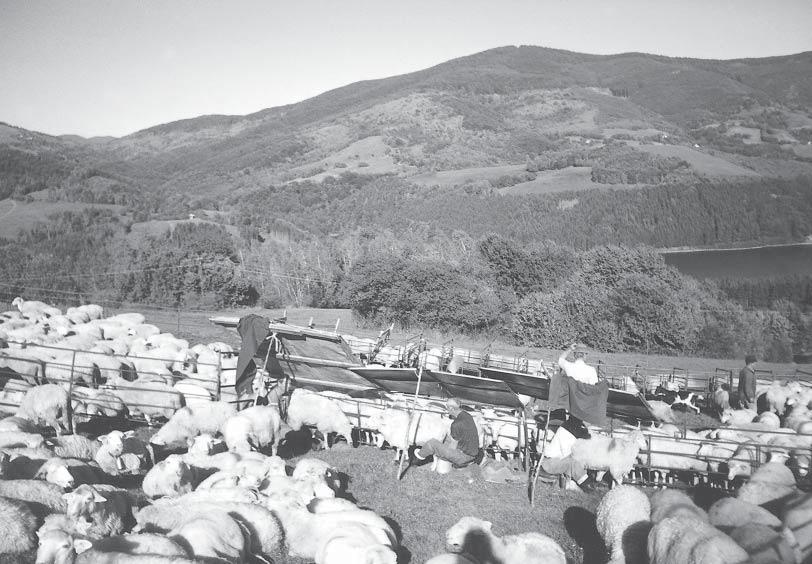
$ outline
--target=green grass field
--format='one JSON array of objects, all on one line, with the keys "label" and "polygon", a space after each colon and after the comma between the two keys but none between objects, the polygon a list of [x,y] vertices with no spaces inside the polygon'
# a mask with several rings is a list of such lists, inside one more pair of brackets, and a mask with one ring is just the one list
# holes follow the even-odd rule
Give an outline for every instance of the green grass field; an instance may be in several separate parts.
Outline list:
[{"label": "green grass field", "polygon": [[36,222],[45,220],[49,214],[70,211],[79,211],[93,207],[117,210],[123,210],[122,206],[103,204],[88,204],[73,202],[59,202],[41,201],[23,202],[9,199],[0,200],[0,237],[11,239],[15,239],[20,231],[23,231],[33,226]]}]

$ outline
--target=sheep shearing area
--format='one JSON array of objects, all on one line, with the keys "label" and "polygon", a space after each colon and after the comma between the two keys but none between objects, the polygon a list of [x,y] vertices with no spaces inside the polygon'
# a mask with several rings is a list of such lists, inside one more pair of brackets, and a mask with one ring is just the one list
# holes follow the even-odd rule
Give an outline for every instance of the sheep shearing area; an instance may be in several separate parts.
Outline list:
[{"label": "sheep shearing area", "polygon": [[[483,464],[456,470],[440,465],[410,467],[400,476],[397,454],[432,437],[443,439],[450,423],[438,399],[388,391],[361,395],[323,386],[278,388],[269,405],[235,408],[236,351],[224,342],[193,344],[161,331],[136,312],[106,317],[98,305],[65,310],[19,299],[14,310],[1,314],[0,389],[0,527],[7,533],[0,542],[0,562],[271,562],[281,563],[532,562],[803,562],[810,557],[809,500],[804,493],[812,450],[812,391],[800,381],[760,381],[761,412],[732,409],[728,399],[714,396],[706,411],[719,411],[719,419],[703,414],[707,428],[687,424],[684,414],[654,403],[651,411],[675,422],[639,425],[613,418],[611,428],[596,429],[573,450],[600,485],[591,493],[572,492],[553,486],[538,485],[533,506],[527,501],[528,474],[552,433],[544,433],[544,403],[527,398],[515,408],[468,401],[487,456]],[[466,358],[446,371],[463,373]],[[379,362],[392,352],[381,346]]]}]

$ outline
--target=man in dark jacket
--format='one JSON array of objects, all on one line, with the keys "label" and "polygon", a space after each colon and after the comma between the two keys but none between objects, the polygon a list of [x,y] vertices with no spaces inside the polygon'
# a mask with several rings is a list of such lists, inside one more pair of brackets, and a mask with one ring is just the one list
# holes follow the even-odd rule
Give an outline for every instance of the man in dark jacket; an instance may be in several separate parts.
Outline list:
[{"label": "man in dark jacket", "polygon": [[471,415],[466,411],[461,409],[460,403],[456,399],[450,398],[446,404],[446,409],[453,419],[450,429],[450,434],[443,443],[435,439],[431,439],[422,446],[419,450],[414,453],[414,457],[418,462],[426,460],[430,455],[451,462],[454,466],[461,467],[473,462],[480,454],[478,429]]},{"label": "man in dark jacket", "polygon": [[740,370],[738,382],[738,393],[740,408],[746,409],[756,405],[756,376],[754,366],[757,360],[755,356],[751,354],[746,356],[745,361],[746,366]]}]

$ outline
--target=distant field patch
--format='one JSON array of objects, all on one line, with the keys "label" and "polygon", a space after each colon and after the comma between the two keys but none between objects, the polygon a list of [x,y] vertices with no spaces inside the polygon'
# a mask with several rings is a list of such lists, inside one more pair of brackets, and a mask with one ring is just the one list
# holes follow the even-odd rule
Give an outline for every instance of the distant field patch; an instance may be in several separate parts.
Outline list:
[{"label": "distant field patch", "polygon": [[388,147],[381,136],[370,136],[351,143],[346,147],[333,153],[328,157],[318,162],[308,164],[307,168],[319,167],[325,169],[321,173],[297,180],[308,180],[319,182],[330,176],[337,177],[346,172],[375,175],[399,172],[402,168],[395,163],[393,158],[387,153]]},{"label": "distant field patch", "polygon": [[179,224],[186,224],[190,223],[201,224],[205,223],[220,226],[226,229],[232,236],[239,237],[239,230],[234,226],[197,218],[192,220],[187,219],[179,220],[152,220],[133,224],[130,233],[128,237],[131,241],[148,236],[155,236],[160,235],[174,229]]},{"label": "distant field patch", "polygon": [[17,237],[20,231],[27,230],[39,221],[47,221],[47,215],[70,211],[76,212],[95,207],[116,210],[122,210],[123,206],[103,204],[89,204],[73,202],[54,202],[44,201],[22,202],[9,199],[0,200],[0,237],[12,239]]},{"label": "distant field patch", "polygon": [[479,180],[496,180],[503,176],[509,176],[522,174],[526,172],[526,164],[519,165],[507,165],[488,167],[482,167],[439,171],[423,173],[410,177],[409,180],[415,184],[426,186],[455,186]]},{"label": "distant field patch", "polygon": [[676,157],[688,162],[698,173],[710,176],[759,176],[755,172],[721,158],[713,156],[693,148],[675,145],[646,145],[637,145],[638,150],[665,157]]}]

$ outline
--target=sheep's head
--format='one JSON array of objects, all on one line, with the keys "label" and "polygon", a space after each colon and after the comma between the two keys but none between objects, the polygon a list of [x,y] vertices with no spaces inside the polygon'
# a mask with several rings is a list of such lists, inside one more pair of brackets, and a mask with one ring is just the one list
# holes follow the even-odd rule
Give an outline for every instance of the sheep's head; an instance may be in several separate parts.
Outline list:
[{"label": "sheep's head", "polygon": [[38,532],[39,542],[36,558],[36,564],[74,564],[77,553],[74,547],[74,539],[67,533],[60,529],[51,529],[42,533]]},{"label": "sheep's head", "polygon": [[[214,450],[216,443],[214,437],[209,434],[202,434],[187,440],[188,448],[188,453],[197,456],[206,456],[211,454]],[[152,444],[162,445],[166,443],[158,432],[151,440]]]},{"label": "sheep's head", "polygon": [[634,430],[629,433],[626,438],[626,442],[636,445],[638,449],[644,449],[647,447],[647,443],[645,435],[640,430]]},{"label": "sheep's head", "polygon": [[21,311],[22,309],[22,305],[25,301],[20,297],[15,297],[12,301],[11,303],[12,307],[16,307],[17,309]]},{"label": "sheep's head", "polygon": [[131,431],[125,432],[114,430],[106,435],[100,436],[99,439],[102,444],[110,455],[114,457],[118,457],[122,455],[124,451],[124,445],[125,439],[131,437],[134,433]]},{"label": "sheep's head", "polygon": [[265,476],[287,476],[286,463],[282,458],[276,455],[267,457],[264,461],[265,471]]},{"label": "sheep's head", "polygon": [[750,464],[746,462],[740,461],[734,461],[732,460],[728,462],[728,480],[733,480],[737,476],[750,476],[752,472],[752,468]]},{"label": "sheep's head", "polygon": [[62,496],[67,502],[67,509],[66,513],[68,517],[77,521],[78,526],[80,521],[87,523],[91,521],[91,515],[95,509],[97,503],[105,503],[106,500],[96,489],[89,485],[83,484],[76,488],[73,492],[67,493]]},{"label": "sheep's head", "polygon": [[64,461],[58,458],[51,458],[44,463],[37,472],[35,476],[36,479],[44,479],[48,482],[58,485],[63,489],[72,489],[75,485],[75,480]]},{"label": "sheep's head", "polygon": [[467,516],[462,518],[450,528],[446,531],[446,544],[449,551],[458,553],[463,552],[468,544],[472,541],[474,537],[491,536],[492,523],[471,516]]}]

